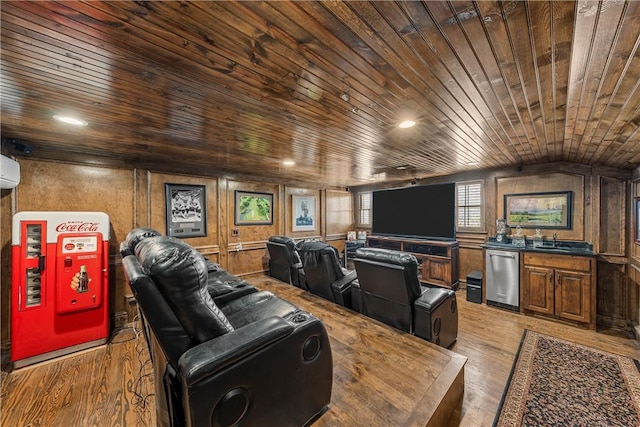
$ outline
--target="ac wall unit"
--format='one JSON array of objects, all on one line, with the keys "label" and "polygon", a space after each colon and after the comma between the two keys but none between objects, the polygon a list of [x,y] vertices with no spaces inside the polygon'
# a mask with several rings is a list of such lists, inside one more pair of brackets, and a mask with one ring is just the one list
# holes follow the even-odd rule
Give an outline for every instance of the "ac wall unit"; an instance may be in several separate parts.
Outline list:
[{"label": "ac wall unit", "polygon": [[20,167],[18,162],[7,157],[1,154],[0,161],[0,188],[5,189],[10,189],[14,188],[19,184],[20,180]]}]

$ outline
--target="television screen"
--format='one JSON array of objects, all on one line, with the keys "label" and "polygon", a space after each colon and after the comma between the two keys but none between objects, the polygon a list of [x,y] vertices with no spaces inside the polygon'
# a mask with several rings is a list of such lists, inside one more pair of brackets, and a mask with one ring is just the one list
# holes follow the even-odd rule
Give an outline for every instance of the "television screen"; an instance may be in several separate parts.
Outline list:
[{"label": "television screen", "polygon": [[374,191],[373,196],[372,219],[372,234],[380,235],[434,239],[444,240],[455,239],[455,183],[416,186],[397,189]]}]

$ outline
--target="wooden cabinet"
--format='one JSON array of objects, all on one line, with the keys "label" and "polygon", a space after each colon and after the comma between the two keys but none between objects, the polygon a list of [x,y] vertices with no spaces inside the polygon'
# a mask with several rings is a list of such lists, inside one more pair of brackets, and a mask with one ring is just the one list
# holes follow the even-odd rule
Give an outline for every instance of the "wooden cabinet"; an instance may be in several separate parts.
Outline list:
[{"label": "wooden cabinet", "polygon": [[595,257],[585,257],[568,255],[529,253],[523,253],[522,286],[522,307],[524,311],[541,314],[563,320],[587,325],[590,329],[595,329],[595,284],[594,280],[596,264]]},{"label": "wooden cabinet", "polygon": [[428,284],[457,289],[459,280],[458,271],[458,262],[459,244],[455,241],[439,241],[416,239],[407,239],[392,237],[368,236],[366,245],[369,247],[374,247],[397,250],[410,253],[414,255],[420,264],[419,269],[421,282]]}]

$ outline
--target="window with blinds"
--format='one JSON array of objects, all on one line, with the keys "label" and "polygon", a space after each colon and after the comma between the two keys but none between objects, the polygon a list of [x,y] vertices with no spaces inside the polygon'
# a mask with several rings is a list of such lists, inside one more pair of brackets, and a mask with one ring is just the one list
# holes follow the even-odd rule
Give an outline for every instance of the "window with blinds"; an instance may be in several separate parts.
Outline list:
[{"label": "window with blinds", "polygon": [[358,226],[371,226],[371,206],[372,192],[363,192],[358,194],[358,203],[359,215]]},{"label": "window with blinds", "polygon": [[483,199],[482,182],[461,182],[456,185],[457,199],[457,230],[475,231],[476,230],[481,231],[483,228]]}]

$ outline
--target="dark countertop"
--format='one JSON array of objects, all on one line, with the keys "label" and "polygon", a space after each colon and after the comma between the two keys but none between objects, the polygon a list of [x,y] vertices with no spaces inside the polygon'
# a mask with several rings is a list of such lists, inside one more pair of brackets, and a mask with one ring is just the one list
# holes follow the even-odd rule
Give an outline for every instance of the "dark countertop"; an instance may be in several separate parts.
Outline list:
[{"label": "dark countertop", "polygon": [[491,249],[508,250],[522,252],[531,252],[546,253],[563,255],[596,256],[591,243],[578,241],[557,241],[555,246],[553,246],[553,242],[546,240],[543,242],[543,246],[533,247],[533,241],[526,238],[526,242],[525,246],[518,246],[511,244],[511,240],[507,238],[507,242],[496,242],[494,237],[491,237],[485,244],[481,245],[482,248]]}]

